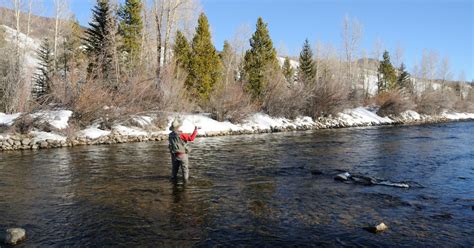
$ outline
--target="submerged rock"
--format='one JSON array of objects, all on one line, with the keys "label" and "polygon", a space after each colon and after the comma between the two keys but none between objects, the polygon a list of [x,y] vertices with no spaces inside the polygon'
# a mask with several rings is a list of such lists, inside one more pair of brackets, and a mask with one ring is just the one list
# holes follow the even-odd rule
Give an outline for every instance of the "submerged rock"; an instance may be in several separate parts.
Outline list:
[{"label": "submerged rock", "polygon": [[370,226],[363,228],[366,230],[373,233],[378,233],[386,231],[388,228],[388,226],[382,222],[382,223],[379,224],[375,226]]},{"label": "submerged rock", "polygon": [[314,169],[316,170],[311,170],[311,174],[314,175],[321,175],[324,173],[322,171],[318,170]]},{"label": "submerged rock", "polygon": [[4,243],[10,245],[15,245],[25,240],[26,238],[26,233],[25,229],[19,228],[10,228],[5,231],[1,233],[0,234],[0,238],[3,242]]},{"label": "submerged rock", "polygon": [[351,174],[349,172],[346,172],[336,175],[334,179],[338,181],[346,181],[350,179],[351,178]]},{"label": "submerged rock", "polygon": [[394,187],[403,188],[407,188],[411,187],[406,183],[402,182],[392,182],[385,180],[375,178],[361,175],[355,175],[348,172],[344,172],[344,173],[337,174],[334,178],[336,180],[345,182],[345,181],[349,182],[366,186],[377,185],[387,186]]}]

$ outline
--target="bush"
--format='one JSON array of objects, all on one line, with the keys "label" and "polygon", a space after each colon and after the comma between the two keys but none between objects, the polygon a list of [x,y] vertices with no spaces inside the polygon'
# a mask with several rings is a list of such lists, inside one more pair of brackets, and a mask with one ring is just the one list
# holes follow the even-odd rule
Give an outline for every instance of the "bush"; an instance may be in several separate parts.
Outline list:
[{"label": "bush", "polygon": [[432,89],[428,89],[420,94],[417,98],[416,102],[417,106],[416,111],[420,113],[431,115],[435,115],[440,114],[444,110],[452,110],[454,105],[455,99],[455,94],[450,91],[437,91]]},{"label": "bush", "polygon": [[210,100],[206,108],[211,112],[213,118],[220,121],[228,120],[232,122],[238,122],[240,121],[256,110],[256,106],[252,103],[250,95],[245,92],[242,85],[237,82],[231,82],[227,84],[223,83],[217,87],[211,95]]},{"label": "bush", "polygon": [[406,97],[401,94],[400,91],[391,91],[385,92],[380,94],[375,97],[375,103],[380,107],[377,113],[380,116],[387,116],[398,115],[406,110],[413,109],[414,105],[409,97]]},{"label": "bush", "polygon": [[314,89],[310,107],[308,110],[308,114],[314,118],[317,118],[322,116],[326,116],[338,113],[348,106],[348,97],[350,92],[348,87],[343,81],[335,79],[331,77],[325,77],[318,80]]},{"label": "bush", "polygon": [[265,81],[266,83],[262,105],[263,111],[272,116],[294,118],[303,114],[304,114],[305,110],[309,103],[309,101],[312,92],[302,83],[288,84],[284,76],[280,70],[276,71],[273,69],[267,69],[264,74]]}]

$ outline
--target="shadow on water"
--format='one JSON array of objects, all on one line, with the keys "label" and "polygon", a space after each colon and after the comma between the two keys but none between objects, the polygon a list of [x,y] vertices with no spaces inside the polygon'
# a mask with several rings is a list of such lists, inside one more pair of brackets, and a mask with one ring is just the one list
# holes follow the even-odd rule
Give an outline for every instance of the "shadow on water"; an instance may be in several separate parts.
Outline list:
[{"label": "shadow on water", "polygon": [[[17,225],[27,229],[29,239],[19,247],[42,246],[143,246],[147,247],[166,246],[337,246],[474,246],[474,152],[474,122],[422,126],[363,128],[209,138],[196,140],[190,160],[192,177],[188,183],[170,181],[170,159],[165,142],[82,147],[64,149],[3,153],[0,162],[0,228]],[[349,184],[334,181],[333,176],[341,171],[345,171],[393,181],[408,181],[425,186],[407,189]],[[390,227],[387,232],[375,235],[363,230],[364,225],[385,222]],[[310,171],[319,171],[323,174],[314,174]]]}]

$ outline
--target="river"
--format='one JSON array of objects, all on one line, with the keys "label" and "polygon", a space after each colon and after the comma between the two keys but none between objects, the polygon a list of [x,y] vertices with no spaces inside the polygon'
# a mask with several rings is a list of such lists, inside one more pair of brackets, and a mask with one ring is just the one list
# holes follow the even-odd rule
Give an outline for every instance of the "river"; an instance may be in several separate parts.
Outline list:
[{"label": "river", "polygon": [[[359,128],[286,133],[200,138],[192,145],[190,182],[175,184],[169,181],[170,160],[166,142],[140,143],[31,151],[4,152],[0,154],[0,228],[21,226],[27,230],[28,239],[18,247],[106,246],[110,247],[215,246],[251,246],[264,247],[287,246],[318,246],[337,247],[346,246],[373,247],[404,246],[473,247],[474,240],[474,121],[431,125]],[[366,186],[335,181],[333,176],[341,171],[347,171],[397,182],[407,182],[413,186],[407,189],[382,186]],[[384,222],[389,228],[385,233],[373,234],[363,229],[366,225]],[[323,175],[312,175],[311,170],[320,170]]]}]

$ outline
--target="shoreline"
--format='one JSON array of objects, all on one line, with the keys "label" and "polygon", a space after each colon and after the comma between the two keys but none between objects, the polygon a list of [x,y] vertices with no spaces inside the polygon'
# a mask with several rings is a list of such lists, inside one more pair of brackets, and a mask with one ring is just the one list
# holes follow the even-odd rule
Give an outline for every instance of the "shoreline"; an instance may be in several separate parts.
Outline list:
[{"label": "shoreline", "polygon": [[[162,141],[166,140],[168,135],[163,131],[160,133],[149,132],[148,134],[134,135],[124,135],[111,130],[110,134],[96,138],[78,137],[70,138],[66,138],[62,140],[54,139],[48,139],[36,141],[29,135],[13,134],[4,139],[0,139],[0,152],[4,152],[24,150],[33,150],[57,148],[62,148],[79,146],[100,145],[106,145],[127,143],[150,142]],[[313,124],[294,126],[279,126],[262,129],[242,130],[233,130],[208,132],[196,136],[200,138],[222,136],[231,136],[289,132],[350,128],[365,127],[394,126],[409,126],[428,125],[444,123],[461,122],[467,122],[474,121],[474,118],[458,119],[451,119],[444,117],[431,117],[418,120],[407,120],[395,119],[389,123],[381,123],[349,124],[338,121],[332,118],[325,118],[317,120]]]}]

